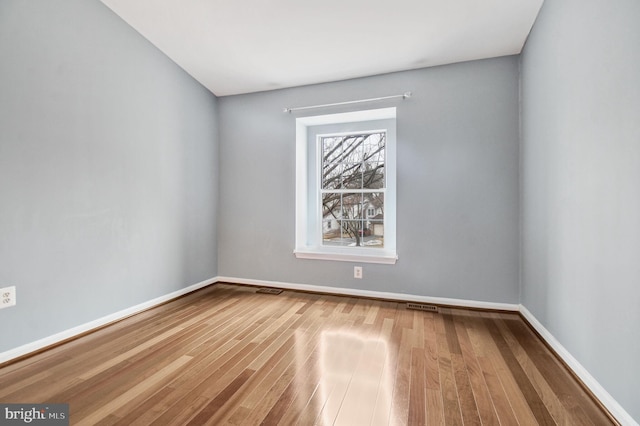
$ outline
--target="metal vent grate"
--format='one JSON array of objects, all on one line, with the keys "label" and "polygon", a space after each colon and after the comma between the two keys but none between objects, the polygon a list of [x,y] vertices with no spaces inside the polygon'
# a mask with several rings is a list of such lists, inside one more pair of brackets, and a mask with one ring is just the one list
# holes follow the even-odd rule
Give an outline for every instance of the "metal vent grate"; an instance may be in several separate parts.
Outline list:
[{"label": "metal vent grate", "polygon": [[274,288],[261,288],[256,291],[256,293],[274,294],[278,294],[282,293],[283,290],[282,289]]},{"label": "metal vent grate", "polygon": [[417,303],[407,303],[406,307],[409,309],[425,311],[432,312],[438,312],[438,307],[434,305],[423,304]]}]

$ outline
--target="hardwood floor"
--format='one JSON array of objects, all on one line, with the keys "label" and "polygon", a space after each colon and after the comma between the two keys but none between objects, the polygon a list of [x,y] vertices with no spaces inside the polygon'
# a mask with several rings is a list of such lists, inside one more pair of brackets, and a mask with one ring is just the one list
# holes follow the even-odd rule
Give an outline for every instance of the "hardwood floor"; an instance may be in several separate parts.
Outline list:
[{"label": "hardwood floor", "polygon": [[278,295],[258,294],[256,288],[217,284],[120,322],[76,340],[0,369],[0,403],[70,403],[71,424],[86,425],[220,425],[289,424],[312,425],[536,425],[615,425],[517,315],[441,308],[439,313],[408,310],[401,303],[287,291]]}]

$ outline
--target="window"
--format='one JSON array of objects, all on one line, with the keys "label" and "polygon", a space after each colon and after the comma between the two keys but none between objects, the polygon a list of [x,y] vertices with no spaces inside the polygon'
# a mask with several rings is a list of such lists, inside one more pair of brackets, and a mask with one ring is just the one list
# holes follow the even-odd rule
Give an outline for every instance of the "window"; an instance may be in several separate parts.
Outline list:
[{"label": "window", "polygon": [[[322,181],[320,191],[322,220],[328,224],[322,228],[328,231],[323,233],[322,245],[358,247],[384,247],[383,218],[371,219],[374,209],[366,206],[374,205],[384,211],[385,171],[385,159],[386,131],[360,132],[337,135],[326,135],[318,136],[321,154],[320,158],[322,174]],[[382,232],[372,234],[371,229],[373,225],[382,225],[373,228]],[[330,228],[333,221],[338,225],[334,228]]]},{"label": "window", "polygon": [[302,118],[297,118],[296,165],[296,247],[294,252],[298,258],[337,260],[379,263],[394,263],[397,259],[395,248],[395,108],[382,109]]}]

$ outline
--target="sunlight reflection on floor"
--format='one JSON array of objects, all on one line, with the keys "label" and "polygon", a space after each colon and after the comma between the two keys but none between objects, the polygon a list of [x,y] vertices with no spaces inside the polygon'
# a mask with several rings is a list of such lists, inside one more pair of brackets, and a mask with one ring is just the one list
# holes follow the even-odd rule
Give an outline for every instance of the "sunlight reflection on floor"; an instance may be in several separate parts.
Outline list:
[{"label": "sunlight reflection on floor", "polygon": [[[309,403],[315,402],[316,406],[307,406],[306,410],[315,410],[319,412],[314,424],[327,425],[388,425],[391,417],[394,366],[390,365],[388,343],[382,334],[376,336],[359,334],[351,331],[337,330],[323,330],[321,334],[318,350],[318,360],[313,366],[316,370],[311,376],[317,380],[314,397]],[[304,333],[296,334],[296,347],[304,347]],[[297,360],[298,365],[304,365],[307,360],[302,349]]]}]

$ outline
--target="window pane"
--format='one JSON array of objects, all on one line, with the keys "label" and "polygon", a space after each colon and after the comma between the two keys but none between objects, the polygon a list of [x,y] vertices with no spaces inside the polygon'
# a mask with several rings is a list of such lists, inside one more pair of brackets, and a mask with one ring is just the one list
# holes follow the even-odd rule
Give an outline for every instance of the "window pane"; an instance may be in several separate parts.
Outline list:
[{"label": "window pane", "polygon": [[322,139],[322,189],[333,189],[340,188],[340,183],[342,171],[342,164],[340,160],[342,153],[342,138],[338,137],[326,137]]},{"label": "window pane", "polygon": [[368,217],[371,219],[383,219],[384,211],[384,193],[378,192],[373,192],[371,193],[365,193],[363,203],[364,201],[365,208],[374,210],[373,217]]},{"label": "window pane", "polygon": [[363,189],[379,189],[385,187],[385,173],[384,163],[375,163],[367,162],[363,164]]},{"label": "window pane", "polygon": [[364,241],[364,246],[369,247],[384,247],[384,225],[383,220],[369,220],[368,223],[368,227]]},{"label": "window pane", "polygon": [[344,165],[343,174],[343,189],[362,189],[363,182],[362,180],[363,176],[362,171],[362,163],[349,163]]},{"label": "window pane", "polygon": [[364,149],[363,144],[368,135],[363,135],[356,134],[350,135],[343,136],[343,157],[342,161],[350,163],[361,163],[364,158]]},{"label": "window pane", "polygon": [[327,192],[322,194],[322,212],[323,220],[336,219],[341,219],[340,211],[342,210],[341,203],[341,193],[335,193]]},{"label": "window pane", "polygon": [[362,238],[361,239],[362,231],[362,226],[363,224],[361,220],[341,220],[342,235],[342,239],[343,245],[350,246],[361,246]]},{"label": "window pane", "polygon": [[364,224],[365,230],[363,233],[363,246],[368,247],[384,247],[384,193],[377,192],[379,193],[364,193],[363,203],[369,214]]},{"label": "window pane", "polygon": [[341,189],[341,180],[343,169],[342,163],[326,163],[323,165],[322,188],[325,189]]},{"label": "window pane", "polygon": [[385,159],[385,144],[386,140],[385,133],[375,133],[370,135],[364,142],[364,146],[363,148],[364,152],[363,161],[368,162],[377,162],[384,163]]},{"label": "window pane", "polygon": [[331,244],[335,241],[339,241],[341,236],[341,232],[340,225],[338,221],[332,218],[333,219],[323,220],[323,227],[322,231],[323,239],[323,244]]},{"label": "window pane", "polygon": [[322,150],[323,162],[328,162],[333,163],[341,161],[342,149],[342,137],[322,137]]},{"label": "window pane", "polygon": [[343,194],[342,199],[342,219],[356,219],[361,220],[363,216],[362,194],[354,194],[350,193],[348,194]]}]

